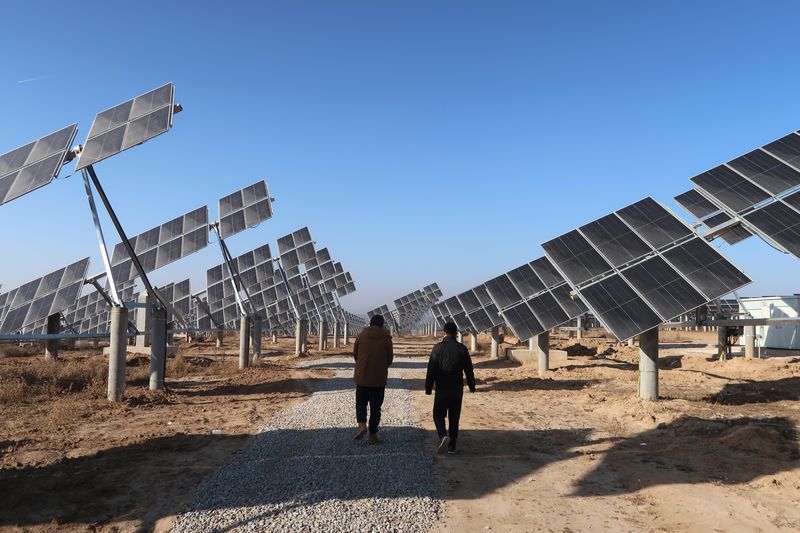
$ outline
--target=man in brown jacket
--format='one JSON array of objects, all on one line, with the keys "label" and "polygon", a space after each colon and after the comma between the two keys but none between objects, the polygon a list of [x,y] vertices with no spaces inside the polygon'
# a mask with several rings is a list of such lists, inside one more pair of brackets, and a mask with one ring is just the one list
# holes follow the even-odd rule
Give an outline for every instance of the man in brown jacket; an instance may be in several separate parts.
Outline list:
[{"label": "man in brown jacket", "polygon": [[367,430],[367,403],[370,411],[368,444],[378,444],[377,433],[381,415],[381,409],[388,377],[388,368],[393,360],[393,349],[391,337],[384,327],[384,318],[380,315],[374,315],[370,321],[370,325],[362,330],[355,341],[354,345],[353,354],[355,361],[354,380],[356,384],[356,417],[359,425],[354,439],[359,440],[363,438]]}]

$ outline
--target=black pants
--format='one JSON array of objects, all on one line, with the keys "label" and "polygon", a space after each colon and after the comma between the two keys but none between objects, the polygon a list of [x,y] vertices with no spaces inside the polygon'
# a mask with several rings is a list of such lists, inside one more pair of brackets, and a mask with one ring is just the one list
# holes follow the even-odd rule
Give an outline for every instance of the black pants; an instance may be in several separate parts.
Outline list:
[{"label": "black pants", "polygon": [[[450,440],[450,447],[455,450],[458,436],[459,424],[463,395],[463,389],[437,389],[435,395],[433,409],[433,419],[440,439],[449,434]],[[445,417],[448,416],[449,428],[449,433],[445,423]]]},{"label": "black pants", "polygon": [[367,405],[368,403],[370,412],[368,428],[370,433],[377,433],[381,417],[381,407],[384,400],[385,387],[369,387],[356,385],[356,412],[357,422],[362,423],[367,423]]}]

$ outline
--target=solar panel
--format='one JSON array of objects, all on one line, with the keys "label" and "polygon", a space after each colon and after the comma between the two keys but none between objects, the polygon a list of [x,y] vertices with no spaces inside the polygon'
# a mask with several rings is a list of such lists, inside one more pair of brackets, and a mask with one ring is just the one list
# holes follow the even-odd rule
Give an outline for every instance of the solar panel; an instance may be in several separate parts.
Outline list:
[{"label": "solar panel", "polygon": [[529,306],[525,302],[521,302],[501,312],[506,323],[512,330],[516,337],[523,340],[533,338],[542,333],[546,330],[538,320]]},{"label": "solar panel", "polygon": [[220,223],[219,228],[221,237],[225,238],[255,226],[272,217],[272,202],[266,182],[262,180],[254,184],[220,199],[219,204]]},{"label": "solar panel", "polygon": [[646,255],[652,251],[648,244],[638,236],[618,217],[613,213],[580,227],[580,231],[613,266],[620,266]]},{"label": "solar panel", "polygon": [[525,264],[506,273],[509,279],[522,297],[526,298],[543,290],[546,288],[529,264]]},{"label": "solar panel", "polygon": [[691,230],[679,219],[654,200],[648,197],[618,211],[618,216],[630,226],[646,241],[655,249],[659,249],[676,241],[692,235]]},{"label": "solar panel", "polygon": [[779,201],[753,211],[743,217],[763,233],[797,257],[800,257],[800,214],[786,204]]},{"label": "solar panel", "polygon": [[[275,275],[272,263],[270,247],[266,244],[232,259],[232,264],[238,272],[242,287],[256,301],[252,302],[258,311],[263,308],[258,305],[259,301],[266,302],[270,296],[269,302],[275,301],[277,297]],[[212,314],[218,323],[229,324],[238,319],[240,312],[226,262],[207,269],[207,303]]]},{"label": "solar panel", "polygon": [[612,270],[611,266],[576,229],[541,245],[550,258],[571,282],[577,285]]},{"label": "solar panel", "polygon": [[684,313],[688,310],[694,309],[706,303],[707,299],[693,288],[679,273],[660,257],[656,256],[622,271],[623,276],[665,321],[669,320]]},{"label": "solar panel", "polygon": [[564,279],[555,267],[547,257],[541,257],[529,263],[532,268],[545,286],[550,287],[557,285],[557,284],[565,281]]},{"label": "solar panel", "polygon": [[[131,245],[146,273],[150,272],[202,249],[208,245],[208,206],[203,206],[129,239]],[[115,282],[120,284],[135,279],[138,275],[125,247],[122,243],[118,243],[114,248],[111,261],[113,274]]]},{"label": "solar panel", "polygon": [[579,297],[572,299],[570,287],[566,284],[562,284],[550,290],[550,292],[570,319],[577,317],[589,311],[588,307],[586,305]]},{"label": "solar panel", "polygon": [[77,130],[77,125],[73,124],[0,156],[0,205],[7,203],[25,194],[50,183],[59,173],[64,163],[65,158],[74,140]]},{"label": "solar panel", "polygon": [[4,332],[16,332],[27,326],[33,326],[36,322],[46,318],[51,315],[63,311],[76,303],[81,291],[89,263],[88,257],[20,286],[7,304],[0,330]]},{"label": "solar panel", "polygon": [[665,259],[700,291],[705,295],[708,301],[717,299],[751,282],[749,278],[702,239],[696,237],[683,244],[663,253]]},{"label": "solar panel", "polygon": [[692,189],[675,197],[675,200],[690,213],[699,219],[712,214],[718,211],[718,208],[711,202],[699,193],[697,190]]},{"label": "solar panel", "polygon": [[800,172],[780,161],[763,150],[757,149],[729,162],[727,165],[772,194],[778,194],[800,184]]},{"label": "solar panel", "polygon": [[548,330],[569,321],[571,317],[566,314],[553,295],[548,292],[544,293],[527,301],[528,305],[531,309],[544,329]]},{"label": "solar panel", "polygon": [[582,298],[602,321],[607,328],[620,340],[624,340],[660,325],[663,321],[638,295],[622,278],[619,274],[615,274],[583,288],[580,292]]},{"label": "solar panel", "polygon": [[791,133],[783,137],[764,146],[763,150],[767,152],[791,166],[796,170],[800,170],[800,136],[796,133]]},{"label": "solar panel", "polygon": [[101,112],[96,115],[87,139],[80,154],[76,170],[79,170],[144,142],[167,131],[171,127],[174,105],[174,84],[168,83],[156,89]]},{"label": "solar panel", "polygon": [[715,198],[721,203],[736,212],[741,212],[770,197],[768,193],[743,176],[731,169],[723,165],[692,178],[691,181]]}]

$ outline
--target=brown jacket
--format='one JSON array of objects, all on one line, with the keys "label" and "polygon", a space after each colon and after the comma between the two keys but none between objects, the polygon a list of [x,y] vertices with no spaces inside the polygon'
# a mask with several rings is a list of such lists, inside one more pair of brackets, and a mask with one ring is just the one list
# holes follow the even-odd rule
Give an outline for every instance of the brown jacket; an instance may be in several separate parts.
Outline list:
[{"label": "brown jacket", "polygon": [[385,387],[388,379],[388,368],[393,360],[393,349],[391,337],[382,326],[369,326],[364,328],[355,341],[353,351],[355,361],[354,380],[357,385],[372,387]]}]

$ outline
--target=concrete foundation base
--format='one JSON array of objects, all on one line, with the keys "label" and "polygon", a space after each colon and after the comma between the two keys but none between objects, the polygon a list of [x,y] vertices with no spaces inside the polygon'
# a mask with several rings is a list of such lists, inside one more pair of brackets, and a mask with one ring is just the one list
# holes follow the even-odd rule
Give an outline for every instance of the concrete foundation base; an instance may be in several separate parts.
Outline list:
[{"label": "concrete foundation base", "polygon": [[[151,349],[148,345],[147,347],[132,345],[127,345],[126,350],[127,354],[145,355],[149,357],[151,353]],[[173,346],[166,346],[166,357],[174,357],[177,353],[177,347]],[[103,349],[103,355],[108,356],[110,352],[109,346]]]},{"label": "concrete foundation base", "polygon": [[[529,364],[538,366],[539,358],[538,349],[533,350],[518,348],[506,348],[505,355],[508,359],[521,364]],[[549,354],[549,370],[565,364],[568,360],[566,351],[562,350],[550,349]]]}]

